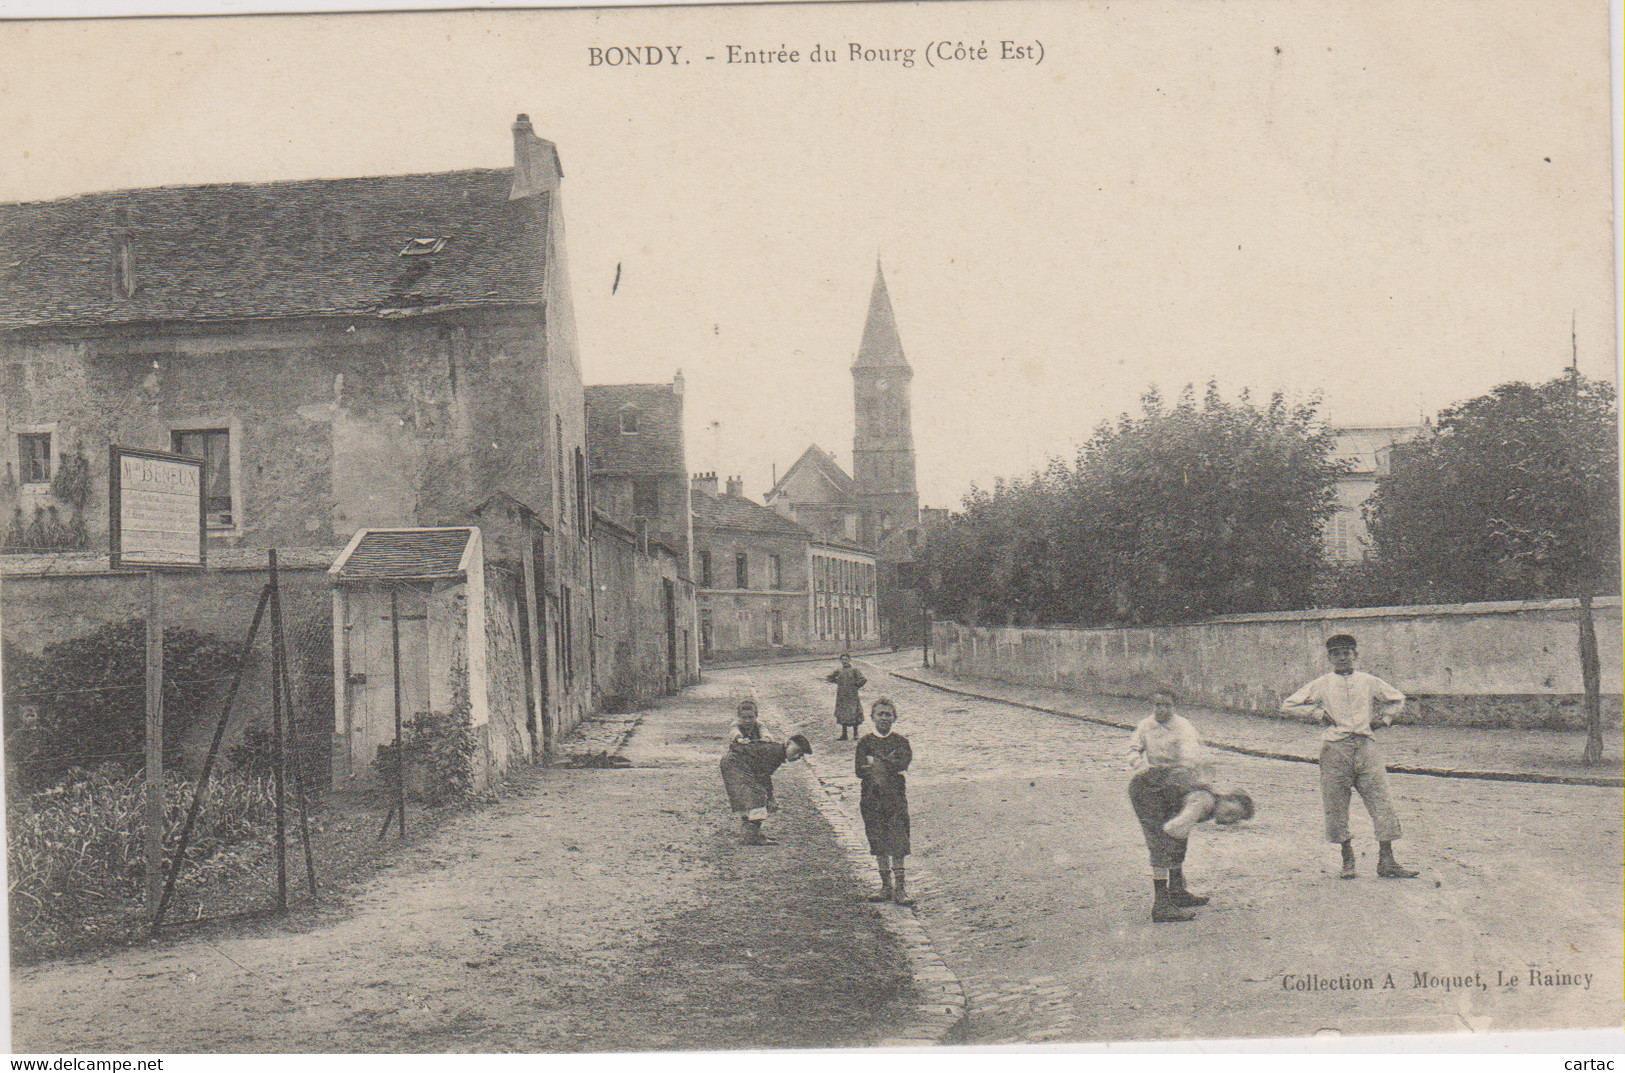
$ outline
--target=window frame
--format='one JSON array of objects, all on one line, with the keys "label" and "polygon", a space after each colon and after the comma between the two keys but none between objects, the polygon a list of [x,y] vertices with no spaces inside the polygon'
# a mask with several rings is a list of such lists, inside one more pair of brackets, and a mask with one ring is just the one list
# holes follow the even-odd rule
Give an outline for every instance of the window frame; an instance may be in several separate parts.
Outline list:
[{"label": "window frame", "polygon": [[[14,435],[12,446],[15,453],[17,482],[21,490],[35,493],[49,491],[55,471],[55,457],[57,446],[58,428],[56,423],[42,424],[22,424],[10,426]],[[33,438],[45,436],[45,474],[43,480],[30,480],[25,478],[23,443],[24,437]]]},{"label": "window frame", "polygon": [[[241,456],[242,444],[242,422],[235,416],[213,414],[200,417],[170,421],[168,426],[171,451],[180,454],[179,435],[213,432],[226,433],[230,488],[230,525],[218,525],[210,521],[206,526],[207,536],[223,536],[240,535],[244,529],[243,469]],[[206,517],[215,513],[208,511],[205,501]]]}]

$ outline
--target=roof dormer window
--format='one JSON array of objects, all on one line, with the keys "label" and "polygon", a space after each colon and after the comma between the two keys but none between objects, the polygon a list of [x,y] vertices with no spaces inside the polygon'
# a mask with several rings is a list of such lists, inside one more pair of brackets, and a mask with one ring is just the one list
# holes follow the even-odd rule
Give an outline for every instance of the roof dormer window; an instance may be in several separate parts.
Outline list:
[{"label": "roof dormer window", "polygon": [[438,253],[445,248],[447,241],[445,237],[412,238],[400,252],[399,257],[422,257]]},{"label": "roof dormer window", "polygon": [[620,425],[620,433],[625,434],[635,434],[639,432],[639,414],[636,407],[628,405],[619,411]]}]

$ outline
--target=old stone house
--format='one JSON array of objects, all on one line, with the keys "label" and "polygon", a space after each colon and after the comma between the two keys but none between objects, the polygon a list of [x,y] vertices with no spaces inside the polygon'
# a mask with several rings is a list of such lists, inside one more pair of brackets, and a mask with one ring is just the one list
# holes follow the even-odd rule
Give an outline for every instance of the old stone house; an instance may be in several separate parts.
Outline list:
[{"label": "old stone house", "polygon": [[690,555],[693,539],[683,434],[683,382],[680,372],[670,384],[591,385],[585,389],[590,496],[593,508],[592,541],[594,596],[595,685],[605,706],[622,707],[696,681],[699,664],[695,590]]},{"label": "old stone house", "polygon": [[[478,529],[479,606],[463,619],[485,624],[480,705],[481,760],[491,767],[538,753],[577,722],[592,702],[590,555],[583,395],[565,252],[559,156],[522,114],[513,126],[514,166],[430,174],[123,190],[0,207],[0,339],[7,473],[0,491],[18,532],[3,558],[5,635],[37,648],[69,630],[138,608],[139,576],[108,569],[107,462],[110,444],[171,451],[207,458],[207,553],[216,570],[170,581],[172,622],[251,604],[264,576],[264,548],[281,550],[292,586],[326,587],[326,571],[359,530]],[[340,617],[332,629],[333,778],[341,784],[363,776],[384,731],[356,723],[357,673],[346,670],[355,623]],[[367,586],[433,588],[407,569],[371,577]]]}]

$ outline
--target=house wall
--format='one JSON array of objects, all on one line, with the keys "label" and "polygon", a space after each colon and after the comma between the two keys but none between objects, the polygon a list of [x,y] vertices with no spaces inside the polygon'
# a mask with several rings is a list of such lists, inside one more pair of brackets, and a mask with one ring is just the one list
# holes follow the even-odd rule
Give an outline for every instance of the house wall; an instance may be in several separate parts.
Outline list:
[{"label": "house wall", "polygon": [[[953,675],[1125,696],[1148,696],[1156,687],[1172,687],[1192,703],[1274,715],[1285,695],[1328,669],[1323,640],[1336,633],[1352,633],[1359,641],[1361,667],[1387,680],[1412,698],[1406,718],[1426,724],[1502,727],[1575,727],[1583,725],[1575,600],[1521,603],[1445,605],[1237,616],[1190,624],[1144,628],[1061,629],[973,628],[946,621],[933,623],[933,663]],[[1622,646],[1620,599],[1598,600],[1595,611],[1606,719],[1618,726],[1621,712]]]},{"label": "house wall", "polygon": [[[629,535],[606,526],[595,530],[593,550],[596,600],[594,619],[596,657],[594,669],[597,706],[624,711],[697,680],[697,659],[692,650],[696,634],[694,588],[680,577],[677,557],[674,551],[654,544],[646,554]],[[677,647],[677,674],[671,675],[665,623],[664,594],[666,582],[672,585]]]},{"label": "house wall", "polygon": [[[711,628],[711,644],[708,656],[702,650],[702,659],[713,661],[776,654],[792,654],[830,649],[825,645],[815,649],[809,639],[808,596],[804,593],[791,593],[701,590],[698,595],[699,610],[702,635],[708,620]],[[782,615],[784,644],[775,645],[772,640],[773,614],[776,610]]]},{"label": "house wall", "polygon": [[[826,607],[839,598],[867,601],[869,628],[852,632],[817,629],[815,583],[812,574],[814,556],[873,565],[873,556],[818,544],[789,535],[767,534],[718,527],[696,530],[696,552],[707,551],[711,558],[712,586],[698,590],[699,634],[703,639],[709,622],[710,646],[701,648],[700,658],[711,661],[800,652],[838,652],[847,647],[871,647],[880,639],[872,579],[867,592],[823,593]],[[735,555],[741,552],[747,555],[748,586],[737,586]],[[781,584],[770,586],[770,557],[774,554],[780,559]],[[773,630],[775,611],[782,622],[782,641],[775,644]]]},{"label": "house wall", "polygon": [[[533,506],[545,502],[547,489],[538,469],[543,440],[534,415],[547,404],[547,383],[533,373],[546,363],[546,345],[537,324],[512,315],[466,314],[456,321],[302,321],[271,328],[250,325],[194,330],[183,327],[71,340],[11,336],[0,342],[0,360],[9,370],[2,393],[7,434],[0,456],[17,464],[16,427],[55,423],[53,454],[83,448],[93,483],[83,518],[90,548],[106,547],[109,444],[169,451],[177,428],[219,427],[232,434],[234,515],[232,527],[211,531],[212,546],[288,547],[341,545],[352,531],[364,526],[434,524],[498,488]],[[0,481],[0,509],[55,504],[66,518],[74,505]]]},{"label": "house wall", "polygon": [[[592,709],[592,655],[590,505],[587,526],[579,523],[574,475],[575,451],[586,452],[585,406],[560,191],[556,186],[537,200],[546,220],[546,306],[545,343],[548,360],[544,370],[546,403],[535,412],[545,416],[545,454],[541,471],[553,491],[539,515],[551,530],[543,542],[545,565],[540,585],[542,606],[538,609],[544,626],[542,650],[546,653],[546,748],[550,749]],[[570,650],[566,669],[563,647],[567,638]]]},{"label": "house wall", "polygon": [[511,763],[528,757],[530,753],[523,660],[520,643],[518,603],[523,593],[523,577],[510,570],[487,569],[484,590],[486,669],[485,677],[487,718],[481,740],[487,770],[503,771]]},{"label": "house wall", "polygon": [[[577,668],[588,666],[587,563],[581,531],[573,519],[573,450],[582,444],[581,392],[572,333],[532,312],[473,312],[451,319],[307,321],[196,330],[184,326],[116,337],[60,339],[11,336],[0,343],[7,436],[0,453],[16,465],[17,429],[53,425],[53,452],[84,450],[92,483],[82,520],[90,549],[107,547],[108,449],[111,444],[169,450],[174,428],[219,427],[231,430],[234,508],[231,528],[210,532],[210,560],[235,550],[276,547],[285,557],[320,549],[327,558],[359,527],[444,524],[465,519],[471,506],[500,491],[555,522],[540,589],[554,595],[528,610],[540,624],[538,651],[549,656],[561,625],[559,592],[571,589]],[[537,705],[546,697],[554,736],[571,728],[591,702],[588,675],[576,674],[568,687],[535,692]],[[0,505],[31,514],[35,505],[53,504],[66,522],[74,507],[39,490],[0,481]],[[535,526],[511,542],[492,545],[492,559],[521,562]],[[29,630],[29,615],[7,616],[6,635]],[[537,678],[561,684],[556,665],[537,670]],[[565,361],[549,362],[547,346],[557,338]],[[567,467],[561,502],[557,461]],[[29,557],[7,556],[24,569]]]}]

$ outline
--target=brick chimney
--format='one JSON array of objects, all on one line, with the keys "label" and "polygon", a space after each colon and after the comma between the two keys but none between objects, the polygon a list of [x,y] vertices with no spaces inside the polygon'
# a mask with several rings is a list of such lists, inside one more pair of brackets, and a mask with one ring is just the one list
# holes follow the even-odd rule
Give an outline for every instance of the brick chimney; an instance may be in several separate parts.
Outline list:
[{"label": "brick chimney", "polygon": [[691,479],[691,488],[712,495],[718,494],[718,478],[716,472],[694,474]]},{"label": "brick chimney", "polygon": [[527,114],[520,113],[513,124],[514,154],[514,174],[509,200],[519,199],[558,189],[563,173],[555,145],[549,141],[537,137]]},{"label": "brick chimney", "polygon": [[731,476],[727,479],[726,486],[728,496],[743,497],[743,483],[742,476]]}]

